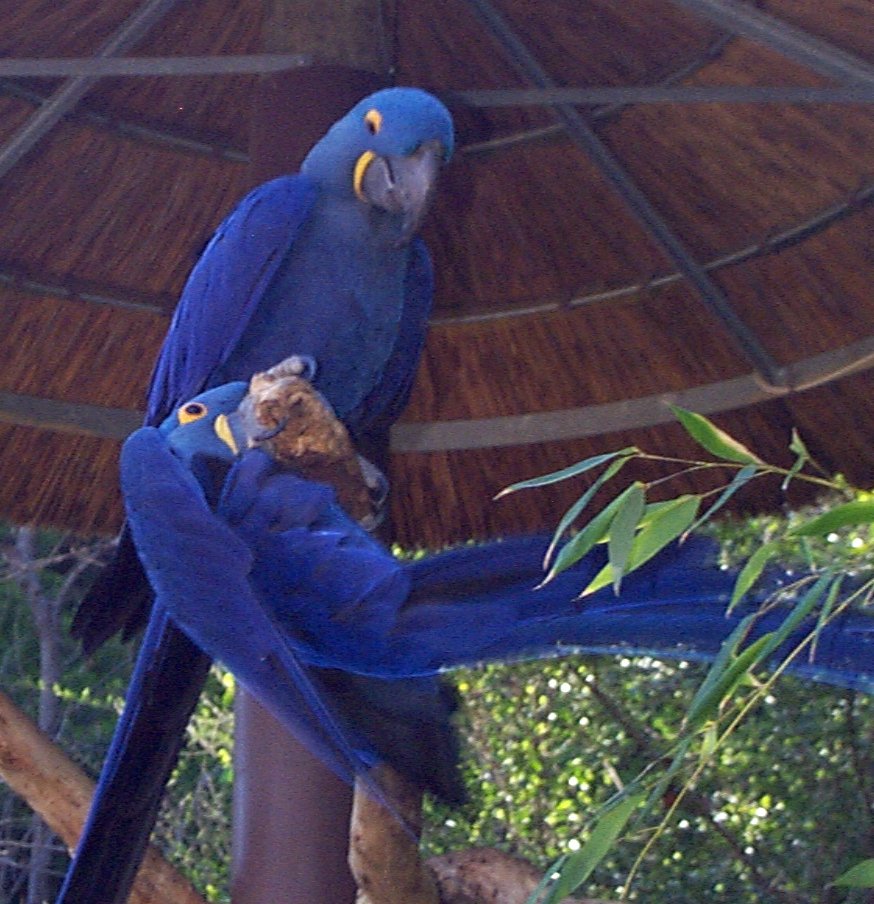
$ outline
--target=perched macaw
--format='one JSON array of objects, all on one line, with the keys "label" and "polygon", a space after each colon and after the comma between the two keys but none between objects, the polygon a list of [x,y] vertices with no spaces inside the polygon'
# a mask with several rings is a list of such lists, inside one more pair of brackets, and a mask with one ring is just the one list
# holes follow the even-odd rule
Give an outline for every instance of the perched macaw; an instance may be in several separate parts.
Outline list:
[{"label": "perched macaw", "polygon": [[[160,729],[147,718],[152,696],[176,690],[152,685],[152,646],[173,623],[200,649],[230,668],[240,683],[340,774],[349,777],[383,761],[448,799],[457,799],[456,742],[445,726],[455,704],[436,676],[457,666],[551,656],[569,652],[642,653],[685,659],[711,659],[749,609],[725,615],[735,576],[716,564],[713,544],[693,540],[666,551],[624,581],[621,597],[605,589],[581,601],[577,593],[606,561],[600,549],[540,589],[543,538],[531,537],[463,548],[409,562],[398,561],[343,512],[330,489],[280,469],[258,448],[235,456],[227,421],[248,389],[242,382],[210,390],[183,406],[159,428],[142,428],[130,437],[122,451],[121,480],[132,536],[156,595],[155,612],[141,650],[128,699],[97,792],[96,813],[106,790],[119,774],[135,783],[141,767],[136,761],[143,744]],[[824,628],[813,661],[798,657],[791,666],[800,675],[874,691],[874,619],[856,613]],[[780,624],[788,609],[777,607],[764,614],[752,627],[751,638]],[[123,831],[115,837],[100,884],[118,872],[121,846],[128,840]],[[133,834],[146,814],[132,803],[128,827]],[[140,849],[124,865],[128,882],[139,860]],[[781,582],[778,574],[769,577],[769,590]],[[116,900],[94,896],[60,900]]]},{"label": "perched macaw", "polygon": [[[429,204],[439,168],[451,157],[454,141],[452,119],[443,104],[424,90],[393,87],[368,96],[342,117],[310,151],[297,174],[278,178],[253,190],[221,224],[187,280],[151,379],[145,423],[157,425],[189,397],[230,380],[243,380],[292,354],[300,356],[314,382],[364,450],[376,445],[406,404],[424,339],[434,289],[428,252],[416,233]],[[210,660],[158,612],[146,638],[154,660],[143,692],[149,699],[156,725],[149,754],[153,775],[163,774],[139,803],[146,815],[157,809],[160,794],[208,670]],[[128,638],[143,627],[150,615],[152,595],[128,533],[124,530],[114,559],[99,577],[77,613],[72,629],[88,653],[119,630]],[[79,871],[64,900],[96,902],[88,877],[107,867],[105,887],[111,889],[112,858],[88,842],[78,855]],[[105,835],[129,815],[121,802],[126,776],[118,773],[114,791],[106,793],[103,814]],[[116,900],[108,890],[103,900]]]},{"label": "perched macaw", "polygon": [[[255,188],[220,225],[188,278],[154,370],[148,392],[146,424],[157,425],[181,403],[207,388],[249,377],[294,354],[314,369],[313,383],[349,430],[358,448],[368,448],[397,419],[407,402],[424,340],[433,297],[433,275],[427,248],[415,233],[427,210],[440,166],[450,159],[454,146],[453,123],[444,105],[429,93],[413,88],[389,88],[364,98],[333,126],[305,157],[298,174],[280,177]],[[121,629],[128,637],[144,626],[151,598],[127,534],[123,532],[115,560],[103,572],[77,614],[73,629],[87,653]]]}]

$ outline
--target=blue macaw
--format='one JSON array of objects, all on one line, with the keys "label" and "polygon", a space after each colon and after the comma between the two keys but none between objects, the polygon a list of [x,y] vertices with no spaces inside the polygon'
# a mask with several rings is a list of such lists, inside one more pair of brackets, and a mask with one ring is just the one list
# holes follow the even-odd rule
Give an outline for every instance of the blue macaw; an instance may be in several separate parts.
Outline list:
[{"label": "blue macaw", "polygon": [[[156,425],[199,391],[250,376],[291,355],[298,355],[315,383],[362,449],[378,448],[382,437],[406,404],[425,335],[433,293],[433,278],[428,252],[416,233],[429,204],[439,168],[451,157],[454,141],[452,119],[443,104],[425,91],[394,87],[367,96],[340,119],[308,153],[299,173],[272,180],[248,194],[218,228],[187,281],[151,378],[145,423]],[[157,808],[160,792],[181,742],[181,731],[193,709],[209,667],[209,659],[158,612],[146,636],[154,659],[149,686],[142,689],[166,729],[155,732],[149,754],[155,773],[165,773],[141,808],[147,815]],[[127,529],[123,530],[114,559],[100,575],[77,612],[72,629],[88,653],[118,631],[129,638],[150,619],[152,595]],[[91,857],[96,876],[102,857],[85,846],[78,859],[85,878]],[[78,893],[71,891],[64,900],[96,901],[84,877]],[[107,802],[105,830],[129,815],[120,803],[114,814]],[[116,788],[123,789],[128,777],[119,773]],[[107,801],[125,796],[108,793]]]},{"label": "blue macaw", "polygon": [[[550,656],[571,652],[648,654],[685,659],[711,659],[749,609],[725,615],[735,575],[716,566],[713,543],[693,540],[667,550],[624,580],[621,597],[605,589],[582,601],[576,595],[606,561],[601,549],[538,590],[545,538],[527,537],[460,549],[401,563],[340,509],[330,488],[281,469],[259,448],[236,455],[227,420],[248,390],[244,382],[208,390],[165,420],[160,428],[143,428],[130,436],[122,451],[121,480],[132,536],[156,595],[155,611],[142,646],[125,710],[116,730],[85,837],[86,848],[103,799],[120,774],[135,783],[142,769],[137,752],[161,730],[147,719],[152,696],[177,689],[153,686],[153,648],[171,624],[178,626],[197,648],[229,667],[243,686],[340,774],[350,778],[383,761],[440,795],[457,800],[456,743],[446,724],[455,704],[437,676],[458,666]],[[792,669],[810,678],[874,691],[874,620],[858,612],[824,628],[814,662],[798,658]],[[99,885],[123,871],[129,884],[141,850],[122,858],[118,850],[129,841],[123,830],[114,836]],[[123,900],[94,896],[94,883],[77,893],[75,866],[60,900]],[[771,609],[755,623],[751,638],[780,624],[787,610]],[[144,815],[131,788],[127,829],[136,834]],[[768,589],[781,582],[775,572]]]},{"label": "blue macaw", "polygon": [[[299,173],[268,181],[247,195],[217,229],[186,283],[150,381],[145,424],[159,425],[179,404],[208,388],[249,377],[294,354],[315,370],[313,381],[361,449],[376,445],[406,405],[425,337],[433,297],[433,275],[427,248],[415,233],[428,208],[440,166],[452,156],[454,141],[452,117],[440,101],[418,88],[389,88],[364,98],[333,126],[305,157]],[[151,597],[127,533],[123,531],[115,559],[104,571],[78,611],[72,630],[88,653],[119,630],[129,637],[146,623]]]}]

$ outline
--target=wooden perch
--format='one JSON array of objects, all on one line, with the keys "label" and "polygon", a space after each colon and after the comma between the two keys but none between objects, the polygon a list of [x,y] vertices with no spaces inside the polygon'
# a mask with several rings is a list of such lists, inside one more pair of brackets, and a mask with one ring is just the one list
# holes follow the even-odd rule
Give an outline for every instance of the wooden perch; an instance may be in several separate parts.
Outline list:
[{"label": "wooden perch", "polygon": [[[434,876],[440,891],[440,904],[524,904],[542,879],[542,872],[526,860],[492,848],[472,848],[430,858],[426,864]],[[561,904],[610,904],[610,902],[588,898],[568,897],[562,900]]]},{"label": "wooden perch", "polygon": [[356,779],[350,832],[349,865],[360,891],[355,904],[442,904],[432,872],[422,863],[419,853],[419,840],[422,824],[422,791],[389,766],[381,765],[371,771],[368,781]]},{"label": "wooden perch", "polygon": [[[79,840],[94,791],[94,782],[56,745],[0,691],[0,774],[12,790],[23,798],[34,811],[40,815],[72,852]],[[129,900],[130,904],[207,904],[189,883],[153,848],[149,848],[139,871]]]},{"label": "wooden perch", "polygon": [[[524,904],[542,879],[542,872],[525,860],[491,848],[473,848],[421,860],[418,843],[422,825],[422,792],[390,767],[383,765],[371,771],[368,781],[359,779],[356,783],[350,834],[349,864],[359,888],[356,904]],[[588,898],[567,897],[561,904],[610,904]]]}]

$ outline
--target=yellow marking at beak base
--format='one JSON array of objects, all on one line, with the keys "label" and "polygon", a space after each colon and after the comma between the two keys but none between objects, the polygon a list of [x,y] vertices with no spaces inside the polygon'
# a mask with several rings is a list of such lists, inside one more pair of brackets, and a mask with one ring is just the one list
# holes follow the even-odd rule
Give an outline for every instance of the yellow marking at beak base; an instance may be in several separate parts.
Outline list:
[{"label": "yellow marking at beak base", "polygon": [[214,424],[214,430],[217,436],[230,448],[234,455],[239,454],[239,449],[233,435],[226,415],[221,414],[216,417]]},{"label": "yellow marking at beak base", "polygon": [[353,173],[353,185],[354,191],[357,197],[364,202],[369,202],[362,188],[365,171],[370,164],[377,156],[373,151],[368,150],[361,154],[356,161]]}]

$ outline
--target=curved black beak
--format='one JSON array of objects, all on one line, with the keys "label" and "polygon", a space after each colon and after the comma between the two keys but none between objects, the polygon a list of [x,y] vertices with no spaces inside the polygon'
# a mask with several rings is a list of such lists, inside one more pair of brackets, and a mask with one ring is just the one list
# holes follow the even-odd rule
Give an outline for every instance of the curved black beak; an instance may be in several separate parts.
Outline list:
[{"label": "curved black beak", "polygon": [[444,150],[439,141],[427,141],[408,156],[378,156],[371,153],[360,159],[360,176],[357,180],[356,190],[361,198],[372,205],[402,217],[401,230],[398,244],[406,244],[417,231],[428,209],[438,175],[444,159]]}]

